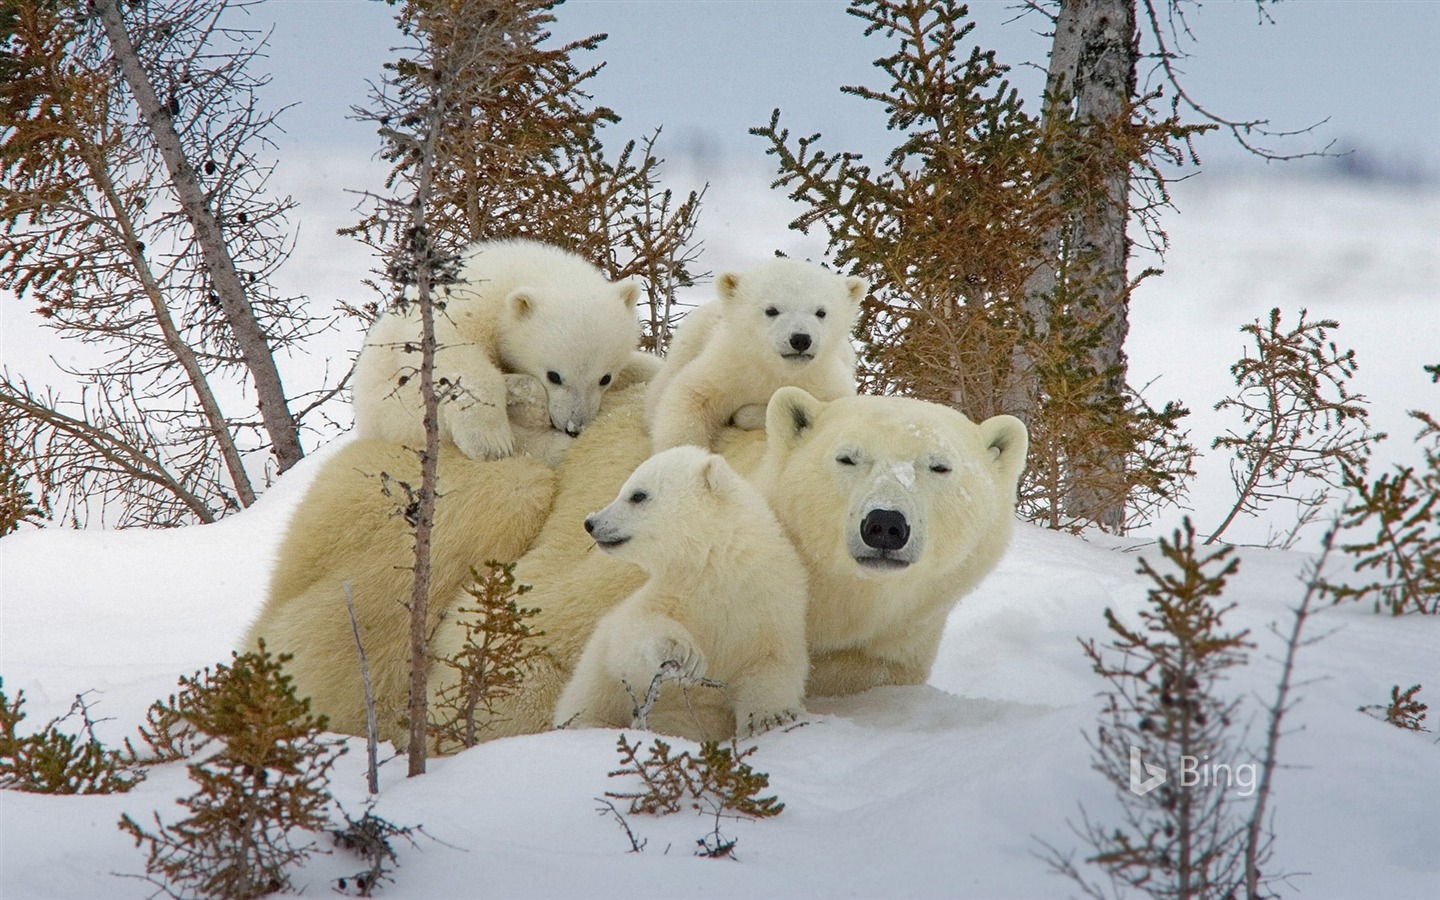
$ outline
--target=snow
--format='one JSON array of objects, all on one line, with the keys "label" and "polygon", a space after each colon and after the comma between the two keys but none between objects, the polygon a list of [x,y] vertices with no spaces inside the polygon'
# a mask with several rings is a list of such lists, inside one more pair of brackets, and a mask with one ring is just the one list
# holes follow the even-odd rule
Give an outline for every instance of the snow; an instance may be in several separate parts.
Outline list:
[{"label": "snow", "polygon": [[[618,824],[595,811],[617,761],[614,731],[558,732],[494,742],[433,764],[424,778],[405,779],[403,759],[385,764],[377,813],[399,825],[424,825],[416,847],[402,846],[397,880],[379,895],[398,899],[463,896],[1050,897],[1075,893],[1038,858],[1039,840],[1079,850],[1067,822],[1117,820],[1113,790],[1092,768],[1084,736],[1096,728],[1100,687],[1076,640],[1103,636],[1105,608],[1131,621],[1145,601],[1146,581],[1134,573],[1151,537],[1177,522],[1179,513],[1130,541],[1091,542],[1023,525],[999,568],[953,612],[928,686],[875,690],[855,697],[812,701],[806,725],[763,735],[751,760],[787,808],[774,820],[723,823],[739,861],[699,860],[692,850],[712,824],[699,816],[629,817],[646,850],[633,855]],[[1342,321],[1336,338],[1360,352],[1358,388],[1373,401],[1377,427],[1394,433],[1380,460],[1415,458],[1404,409],[1440,410],[1440,392],[1419,369],[1437,356],[1440,206],[1435,188],[1363,190],[1348,184],[1266,182],[1179,185],[1166,275],[1142,286],[1134,304],[1129,356],[1138,384],[1157,377],[1150,398],[1183,397],[1195,413],[1191,426],[1203,450],[1223,422],[1210,408],[1230,385],[1226,368],[1242,348],[1239,326],[1279,304],[1291,320],[1300,308]],[[254,508],[213,525],[166,531],[27,531],[0,539],[0,672],[7,695],[25,691],[29,725],[41,726],[85,690],[108,745],[133,735],[149,703],[175,691],[177,678],[224,660],[259,607],[287,516],[328,453],[322,450],[276,481]],[[1422,701],[1440,686],[1440,618],[1376,616],[1367,605],[1323,609],[1309,633],[1325,637],[1299,654],[1299,704],[1287,722],[1274,798],[1277,866],[1300,874],[1290,887],[1308,897],[1440,896],[1440,785],[1435,734],[1405,733],[1359,713],[1357,707],[1386,701],[1391,685],[1423,684]],[[150,897],[156,888],[140,880],[145,856],[114,825],[123,812],[143,822],[193,791],[182,765],[168,765],[127,795],[55,798],[0,791],[0,895],[9,900]],[[1252,742],[1233,763],[1254,762],[1262,708],[1273,695],[1282,645],[1269,626],[1286,627],[1309,553],[1244,548],[1225,599],[1238,604],[1226,624],[1250,629],[1257,646],[1226,688],[1243,699]],[[760,185],[738,179],[711,187],[705,265],[719,271],[782,249],[816,254],[816,239],[786,234],[784,206]],[[1229,501],[1224,457],[1211,453],[1190,496],[1198,525],[1213,524]],[[332,780],[337,799],[354,815],[364,808],[363,747],[353,739]],[[293,877],[306,896],[327,896],[332,880],[361,866],[339,854],[316,857]],[[299,255],[328,261],[296,288],[322,300],[357,289],[337,283],[346,267],[310,246]],[[13,330],[14,311],[5,313],[7,364],[45,352]],[[1270,522],[1237,524],[1235,540],[1262,541]]]},{"label": "snow", "polygon": [[[647,848],[636,856],[615,821],[597,814],[597,797],[622,787],[605,775],[617,766],[614,731],[557,732],[494,742],[431,764],[429,775],[407,780],[400,759],[384,765],[378,814],[399,825],[423,825],[427,836],[403,850],[397,880],[382,896],[411,899],[469,895],[632,897],[636,893],[672,896],[1059,896],[1068,889],[1036,856],[1039,838],[1065,848],[1080,807],[1101,822],[1116,809],[1111,790],[1091,768],[1083,733],[1097,722],[1099,690],[1075,639],[1102,636],[1105,607],[1131,619],[1146,597],[1137,554],[1024,525],[1002,565],[952,614],[930,685],[812,701],[807,725],[762,736],[752,762],[787,806],[775,819],[722,825],[738,843],[736,862],[694,858],[694,844],[711,826],[696,814],[629,818]],[[254,508],[215,525],[152,533],[31,532],[2,540],[5,691],[25,690],[32,724],[63,712],[75,692],[88,690],[106,742],[130,736],[149,702],[174,690],[176,677],[222,660],[261,599],[278,532],[301,487],[323,460],[311,459],[286,477]],[[1391,684],[1440,684],[1440,620],[1381,616],[1351,605],[1323,610],[1310,633],[1328,635],[1300,655],[1301,696],[1284,742],[1275,802],[1278,864],[1309,875],[1295,882],[1307,897],[1425,896],[1440,883],[1434,736],[1402,732],[1355,711],[1385,698]],[[142,822],[194,790],[179,764],[160,767],[132,793],[91,798],[0,793],[0,895],[10,898],[148,897],[154,886],[116,876],[143,872],[143,854],[113,826],[123,811]],[[1273,691],[1281,640],[1268,630],[1300,596],[1304,554],[1248,549],[1226,598],[1239,604],[1227,624],[1250,629],[1259,646],[1227,689],[1246,700],[1252,718]],[[353,739],[332,780],[337,798],[354,815],[364,808],[363,747]],[[295,876],[308,895],[327,894],[331,880],[361,867],[339,854],[315,858]]]},{"label": "snow", "polygon": [[889,470],[889,474],[895,481],[899,482],[906,491],[913,491],[916,475],[913,462],[893,463]]}]

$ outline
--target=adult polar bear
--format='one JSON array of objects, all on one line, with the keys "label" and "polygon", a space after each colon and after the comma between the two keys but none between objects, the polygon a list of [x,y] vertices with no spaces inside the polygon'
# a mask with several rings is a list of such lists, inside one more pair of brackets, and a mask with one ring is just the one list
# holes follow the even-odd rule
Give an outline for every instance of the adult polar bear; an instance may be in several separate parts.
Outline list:
[{"label": "adult polar bear", "polygon": [[[860,396],[822,403],[798,388],[784,388],[770,400],[764,432],[725,431],[716,447],[737,471],[760,489],[805,563],[811,583],[806,635],[812,659],[807,696],[852,694],[882,684],[923,684],[933,663],[947,613],[997,562],[1010,536],[1018,477],[1024,466],[1028,435],[1018,419],[1000,415],[977,425],[950,408],[909,399]],[[431,594],[436,627],[432,653],[453,655],[464,636],[450,610],[462,604],[463,571],[491,559],[518,559],[516,579],[532,586],[523,603],[540,609],[534,624],[544,631],[548,654],[530,671],[525,689],[499,706],[486,737],[538,732],[549,727],[555,703],[599,618],[645,582],[643,571],[597,550],[582,526],[586,515],[605,506],[650,451],[642,385],[607,394],[602,414],[576,439],[557,471],[525,457],[482,463],[453,454],[441,458],[441,522],[431,551],[442,575]],[[263,637],[271,650],[295,655],[289,667],[297,689],[339,732],[362,733],[365,719],[362,689],[342,587],[351,582],[382,719],[382,737],[400,739],[408,642],[400,600],[408,595],[411,536],[393,501],[381,493],[380,471],[397,481],[415,478],[413,456],[389,444],[356,441],[328,463],[292,517],[266,604],[245,640],[248,647]],[[725,737],[734,729],[733,710],[723,697],[711,704],[696,690],[695,719],[655,725],[689,737]],[[431,670],[431,692],[445,688],[452,671],[440,664]]]}]

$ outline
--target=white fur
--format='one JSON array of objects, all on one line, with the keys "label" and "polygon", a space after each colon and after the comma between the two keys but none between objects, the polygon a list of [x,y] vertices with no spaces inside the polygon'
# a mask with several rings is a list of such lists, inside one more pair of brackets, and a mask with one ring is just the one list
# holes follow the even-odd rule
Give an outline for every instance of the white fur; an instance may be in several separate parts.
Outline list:
[{"label": "white fur", "polygon": [[664,451],[638,466],[610,505],[586,518],[586,527],[603,551],[643,568],[650,580],[600,619],[555,710],[556,725],[629,727],[637,698],[643,698],[656,675],[668,664],[682,681],[703,677],[722,682],[733,707],[736,733],[755,733],[796,718],[801,713],[808,662],[805,646],[806,575],[804,565],[758,491],[740,478],[721,457],[690,446]]},{"label": "white fur", "polygon": [[[610,283],[599,269],[572,253],[531,240],[477,243],[463,256],[457,283],[438,290],[435,323],[437,345],[435,376],[442,398],[439,423],[442,441],[451,442],[472,459],[505,457],[515,452],[515,436],[506,415],[507,374],[532,376],[545,387],[550,426],[573,436],[594,418],[602,395],[635,359],[638,330],[634,309],[639,287],[632,281]],[[411,303],[405,311],[386,312],[371,329],[356,365],[353,384],[357,437],[418,446],[424,439],[418,369],[421,322],[417,305]]]},{"label": "white fur", "polygon": [[763,407],[778,388],[788,385],[800,387],[824,401],[854,394],[855,357],[849,336],[869,284],[864,278],[839,276],[811,263],[778,258],[744,273],[725,273],[717,279],[718,298],[689,314],[678,332],[660,372],[652,381],[647,401],[654,450],[689,444],[712,447],[719,430],[728,424],[751,428],[763,427]]}]

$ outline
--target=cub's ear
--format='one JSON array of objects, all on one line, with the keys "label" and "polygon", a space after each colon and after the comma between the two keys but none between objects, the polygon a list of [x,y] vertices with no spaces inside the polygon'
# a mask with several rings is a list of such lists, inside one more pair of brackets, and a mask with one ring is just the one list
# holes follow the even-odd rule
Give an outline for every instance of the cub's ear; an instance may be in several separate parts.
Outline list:
[{"label": "cub's ear", "polygon": [[523,286],[515,289],[508,295],[505,302],[506,308],[516,320],[524,320],[534,313],[537,305],[536,292],[530,287]]},{"label": "cub's ear", "polygon": [[845,279],[848,294],[851,301],[858,307],[868,293],[870,285],[869,280],[863,277],[857,276],[850,276]]},{"label": "cub's ear", "polygon": [[1028,433],[1025,425],[1018,418],[1008,415],[998,415],[985,420],[980,426],[982,439],[1001,471],[1007,478],[1016,479],[1024,469],[1028,450]]},{"label": "cub's ear", "polygon": [[616,284],[620,296],[627,309],[633,310],[638,300],[640,292],[640,285],[634,279],[627,279]]},{"label": "cub's ear", "polygon": [[728,303],[734,300],[738,293],[741,275],[733,271],[720,274],[716,280],[716,291],[722,302]]},{"label": "cub's ear", "polygon": [[707,488],[713,493],[724,493],[732,489],[735,481],[738,477],[724,459],[717,454],[710,454],[703,463],[701,473],[702,477]]},{"label": "cub's ear", "polygon": [[792,448],[807,436],[813,428],[826,404],[800,388],[786,385],[775,392],[768,403],[766,414],[766,429],[767,447]]}]

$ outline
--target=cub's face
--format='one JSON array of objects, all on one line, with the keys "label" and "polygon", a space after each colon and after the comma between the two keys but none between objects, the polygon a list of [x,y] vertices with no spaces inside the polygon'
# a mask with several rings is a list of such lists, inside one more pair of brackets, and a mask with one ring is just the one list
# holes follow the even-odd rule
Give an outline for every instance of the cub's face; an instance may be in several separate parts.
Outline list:
[{"label": "cub's face", "polygon": [[868,281],[858,277],[842,277],[812,263],[786,259],[776,259],[743,273],[723,273],[717,281],[717,288],[728,317],[748,337],[758,344],[767,347],[788,364],[802,365],[824,355],[831,354],[848,340],[862,299],[868,290]]},{"label": "cub's face", "polygon": [[629,281],[610,285],[597,296],[587,295],[564,298],[547,296],[532,288],[519,288],[506,299],[505,320],[500,337],[501,363],[508,373],[531,375],[545,386],[551,426],[574,437],[596,417],[604,393],[629,362],[637,343],[637,322],[633,313],[639,286]]},{"label": "cub's face", "polygon": [[767,409],[767,446],[764,472],[773,508],[807,558],[831,571],[847,571],[868,577],[933,574],[960,567],[977,546],[995,534],[1007,534],[1027,448],[1027,433],[1018,418],[999,416],[977,425],[950,408],[905,398],[857,397],[822,403],[796,387],[777,390]]},{"label": "cub's face", "polygon": [[726,498],[743,489],[736,474],[722,458],[696,446],[681,446],[664,451],[643,462],[629,477],[612,503],[585,518],[585,528],[602,550],[619,558],[635,562],[647,568],[649,563],[689,551],[683,549],[687,538],[703,538],[701,531],[723,526],[725,511],[715,509]]}]

